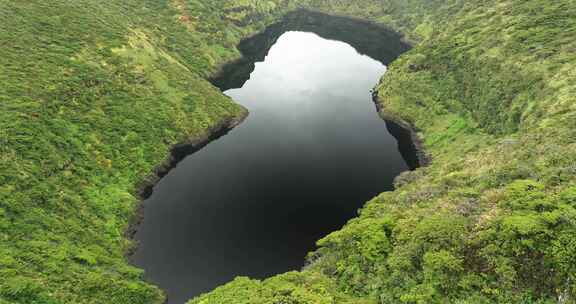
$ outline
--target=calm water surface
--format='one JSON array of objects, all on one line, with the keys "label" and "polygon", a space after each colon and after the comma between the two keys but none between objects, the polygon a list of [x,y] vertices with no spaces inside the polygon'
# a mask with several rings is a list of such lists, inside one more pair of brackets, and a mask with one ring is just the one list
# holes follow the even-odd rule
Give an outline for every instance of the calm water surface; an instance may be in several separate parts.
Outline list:
[{"label": "calm water surface", "polygon": [[144,221],[135,237],[141,244],[133,258],[135,264],[145,269],[147,278],[168,292],[169,303],[180,303],[229,281],[238,275],[262,278],[303,267],[306,253],[314,249],[315,241],[342,226],[368,200],[383,191],[391,190],[393,177],[408,169],[398,150],[396,141],[388,132],[384,121],[379,118],[371,99],[370,90],[387,68],[381,63],[359,53],[347,43],[323,39],[312,33],[288,32],[281,36],[270,50],[264,62],[258,63],[244,87],[224,92],[236,101],[248,108],[251,114],[245,122],[225,136],[185,159],[155,186],[153,194],[145,203]]}]

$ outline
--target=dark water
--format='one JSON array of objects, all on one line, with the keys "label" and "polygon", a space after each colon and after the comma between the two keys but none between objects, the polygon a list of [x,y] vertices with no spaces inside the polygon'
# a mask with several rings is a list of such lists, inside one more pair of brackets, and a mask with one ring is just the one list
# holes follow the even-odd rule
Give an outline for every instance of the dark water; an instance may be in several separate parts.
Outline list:
[{"label": "dark water", "polygon": [[[262,278],[303,267],[306,253],[314,249],[315,240],[342,226],[368,200],[383,191],[392,189],[393,178],[408,168],[398,149],[397,140],[389,133],[384,121],[379,118],[369,92],[387,68],[382,63],[364,55],[348,44],[322,38],[312,33],[291,31],[268,39],[272,46],[263,62],[249,64],[248,72],[254,69],[248,81],[235,79],[243,88],[227,90],[227,94],[252,112],[245,122],[225,136],[183,160],[156,185],[150,198],[145,201],[145,216],[136,236],[141,245],[133,257],[135,264],[145,269],[147,278],[168,292],[169,303],[180,303],[229,281],[238,275]],[[226,88],[226,81],[220,80],[221,87]]]}]

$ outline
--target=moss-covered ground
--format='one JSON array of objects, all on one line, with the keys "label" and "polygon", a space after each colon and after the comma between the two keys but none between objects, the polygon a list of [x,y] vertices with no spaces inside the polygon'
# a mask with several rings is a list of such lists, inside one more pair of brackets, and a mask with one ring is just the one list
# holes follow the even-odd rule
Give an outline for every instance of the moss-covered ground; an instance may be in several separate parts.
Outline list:
[{"label": "moss-covered ground", "polygon": [[576,19],[575,0],[431,0],[336,0],[266,1],[196,0],[22,1],[0,0],[0,303],[162,303],[163,295],[157,288],[143,281],[143,271],[128,265],[125,255],[132,245],[124,233],[139,201],[135,188],[166,158],[171,145],[200,137],[221,122],[242,116],[245,111],[204,80],[224,62],[239,56],[234,47],[241,38],[253,34],[299,4],[330,13],[370,19],[402,32],[416,46],[392,64],[378,86],[378,100],[385,116],[411,123],[417,130],[433,160],[430,166],[402,174],[396,181],[397,190],[374,198],[343,228],[319,241],[319,250],[309,255],[309,265],[301,272],[293,272],[262,281],[240,278],[190,302],[194,304],[242,303],[576,303]]}]

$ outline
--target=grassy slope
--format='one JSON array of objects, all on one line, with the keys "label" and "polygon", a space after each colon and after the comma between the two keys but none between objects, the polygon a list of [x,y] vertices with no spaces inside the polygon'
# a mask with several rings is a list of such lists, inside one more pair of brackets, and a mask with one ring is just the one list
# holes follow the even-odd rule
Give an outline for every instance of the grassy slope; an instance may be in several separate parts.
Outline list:
[{"label": "grassy slope", "polygon": [[[240,279],[190,302],[195,304],[236,303],[241,299],[248,303],[340,303],[344,297],[356,297],[376,303],[575,303],[576,296],[576,161],[576,2],[572,0],[553,1],[537,0],[436,1],[364,0],[356,1],[316,0],[313,4],[324,11],[372,19],[403,31],[417,46],[394,63],[378,87],[379,99],[385,110],[381,115],[408,122],[416,127],[434,161],[432,166],[403,174],[397,178],[397,191],[382,194],[367,204],[359,217],[319,242],[321,248],[310,256],[311,265],[302,273],[279,276],[261,283]],[[311,295],[322,298],[310,302]]]},{"label": "grassy slope", "polygon": [[170,145],[204,136],[209,129],[223,122],[238,119],[246,112],[203,79],[223,62],[238,55],[234,48],[240,38],[256,31],[270,21],[263,17],[279,14],[288,7],[279,1],[214,1],[122,0],[98,1],[86,0],[22,1],[0,0],[0,157],[0,303],[161,303],[163,297],[160,290],[142,281],[142,271],[126,264],[125,253],[133,244],[123,235],[138,201],[135,188],[167,157]]},{"label": "grassy slope", "polygon": [[[400,176],[397,191],[383,194],[367,204],[360,217],[320,242],[322,248],[310,258],[312,263],[304,272],[286,274],[262,282],[241,278],[192,302],[197,303],[355,303],[440,302],[481,303],[565,299],[574,301],[576,195],[575,114],[574,108],[576,3],[572,0],[488,0],[484,1],[362,0],[356,1],[312,0],[312,6],[326,11],[371,19],[401,30],[419,46],[394,63],[379,87],[380,99],[388,114],[418,126],[427,148],[434,158],[433,166]],[[161,292],[142,281],[142,272],[127,265],[123,254],[131,245],[122,235],[137,202],[133,189],[166,157],[169,145],[203,135],[208,129],[224,120],[241,116],[243,111],[203,80],[220,63],[237,55],[233,47],[240,38],[256,31],[273,16],[289,8],[285,1],[168,0],[54,1],[0,1],[0,297],[0,303],[160,303]]]}]

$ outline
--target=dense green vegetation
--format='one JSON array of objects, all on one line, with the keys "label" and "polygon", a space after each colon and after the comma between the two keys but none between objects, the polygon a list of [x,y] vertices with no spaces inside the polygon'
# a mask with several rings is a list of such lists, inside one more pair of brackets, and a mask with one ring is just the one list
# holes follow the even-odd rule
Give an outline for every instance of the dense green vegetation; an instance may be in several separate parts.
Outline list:
[{"label": "dense green vegetation", "polygon": [[[393,63],[377,88],[383,116],[407,122],[416,128],[433,160],[431,166],[402,174],[396,181],[397,191],[382,194],[368,203],[345,227],[319,241],[319,250],[311,254],[303,276],[320,275],[328,277],[327,290],[336,283],[338,292],[375,303],[576,303],[576,249],[574,237],[576,230],[576,73],[576,3],[572,1],[468,1],[464,0],[444,1],[379,1],[367,0],[355,1],[319,0],[312,3],[323,11],[371,19],[403,31],[416,47]],[[193,304],[232,303],[244,296],[233,293],[243,286],[237,281],[192,301]],[[275,285],[276,291],[302,291],[322,296],[305,282],[294,287],[279,277],[264,281],[259,287]],[[280,302],[268,295],[266,303],[310,303],[296,295]],[[322,301],[339,303],[336,292],[330,292]],[[269,294],[253,286],[254,294]]]},{"label": "dense green vegetation", "polygon": [[240,278],[190,302],[195,304],[230,303],[568,303],[576,302],[576,104],[576,6],[575,0],[443,0],[292,0],[203,0],[17,1],[0,0],[0,199],[0,303],[162,303],[163,295],[157,288],[143,281],[142,271],[129,265],[124,255],[133,245],[124,234],[138,201],[136,189],[167,156],[171,145],[200,138],[218,126],[234,123],[246,113],[204,80],[224,62],[239,56],[234,47],[240,39],[258,31],[299,4],[326,12],[370,19],[403,32],[416,46],[393,64],[378,87],[382,115],[410,123],[416,128],[434,162],[428,167],[402,174],[396,181],[397,190],[374,198],[342,229],[319,241],[320,249],[310,255],[307,269],[261,281]]},{"label": "dense green vegetation", "polygon": [[[142,281],[142,271],[128,265],[125,254],[132,245],[124,233],[139,201],[135,190],[168,156],[169,147],[173,144],[203,137],[211,128],[232,123],[243,116],[245,111],[204,80],[221,63],[238,55],[234,47],[241,38],[269,23],[262,14],[281,13],[270,0],[266,6],[254,6],[255,1],[186,1],[186,7],[177,2],[151,0],[73,1],[22,1],[0,0],[0,167],[0,303],[161,303],[163,297],[159,289]],[[239,20],[250,26],[236,25]]]}]

